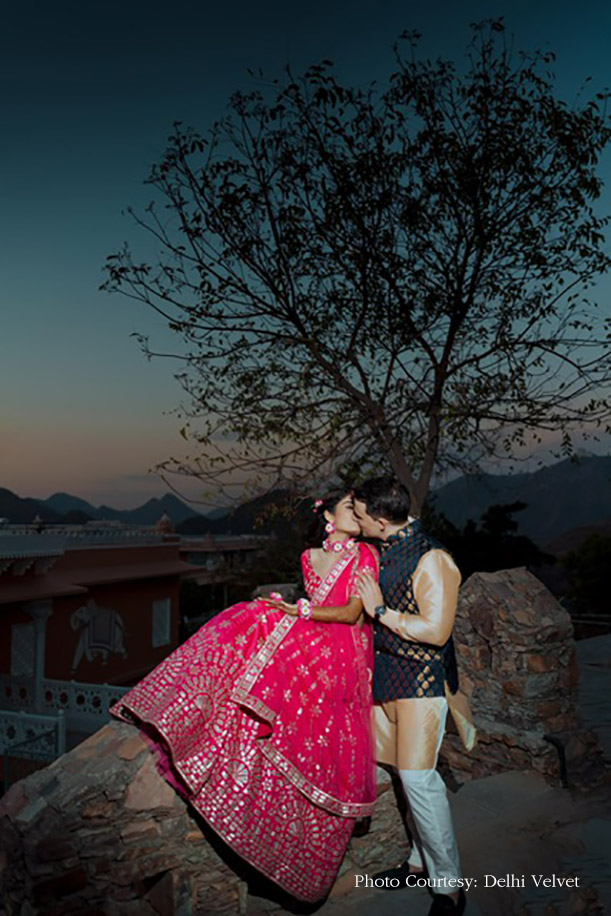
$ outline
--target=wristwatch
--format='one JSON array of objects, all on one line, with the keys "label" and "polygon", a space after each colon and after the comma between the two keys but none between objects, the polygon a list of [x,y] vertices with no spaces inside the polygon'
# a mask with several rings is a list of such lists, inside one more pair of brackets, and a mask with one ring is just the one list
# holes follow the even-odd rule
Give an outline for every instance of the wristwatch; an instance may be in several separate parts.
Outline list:
[{"label": "wristwatch", "polygon": [[374,610],[375,618],[377,619],[384,615],[386,613],[387,609],[385,605],[377,605]]}]

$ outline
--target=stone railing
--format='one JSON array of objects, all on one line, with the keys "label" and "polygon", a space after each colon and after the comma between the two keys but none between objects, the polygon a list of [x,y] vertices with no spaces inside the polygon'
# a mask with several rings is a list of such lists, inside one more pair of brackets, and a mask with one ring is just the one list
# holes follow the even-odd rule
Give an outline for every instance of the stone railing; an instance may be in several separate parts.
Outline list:
[{"label": "stone railing", "polygon": [[0,710],[0,754],[50,762],[65,753],[66,745],[66,718],[62,710],[55,716]]},{"label": "stone railing", "polygon": [[33,678],[15,676],[3,674],[0,674],[0,710],[17,710],[32,709],[34,706],[34,682]]},{"label": "stone railing", "polygon": [[[73,730],[94,731],[108,719],[108,709],[130,689],[107,684],[95,684],[44,678],[42,682],[42,707],[35,712],[42,714],[56,713],[60,711],[65,714],[68,728]],[[8,675],[0,675],[0,710],[24,710],[31,713],[34,709],[34,696],[35,688],[33,679],[25,677],[15,677]]]}]

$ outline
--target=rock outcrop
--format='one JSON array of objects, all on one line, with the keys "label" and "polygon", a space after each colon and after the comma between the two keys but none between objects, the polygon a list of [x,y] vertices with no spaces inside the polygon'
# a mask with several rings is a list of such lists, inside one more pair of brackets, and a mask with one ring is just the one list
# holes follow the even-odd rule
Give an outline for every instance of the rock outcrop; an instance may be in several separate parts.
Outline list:
[{"label": "rock outcrop", "polygon": [[475,749],[467,754],[456,736],[450,735],[444,744],[443,756],[458,782],[513,769],[535,769],[553,784],[561,784],[565,771],[570,784],[593,779],[600,767],[600,748],[596,734],[581,727],[577,712],[578,670],[572,624],[569,614],[539,580],[523,567],[494,573],[476,573],[461,587],[455,633],[462,689],[470,698],[480,738]]},{"label": "rock outcrop", "polygon": [[[271,883],[266,883],[233,856],[158,773],[147,745],[132,726],[114,721],[50,766],[15,784],[0,802],[0,875],[6,916],[174,916],[193,916],[282,911],[290,904]],[[354,886],[353,872],[378,868],[385,862],[389,851],[406,846],[406,840],[389,777],[380,770],[379,805],[374,824],[366,836],[353,839],[334,892],[338,894]]]}]

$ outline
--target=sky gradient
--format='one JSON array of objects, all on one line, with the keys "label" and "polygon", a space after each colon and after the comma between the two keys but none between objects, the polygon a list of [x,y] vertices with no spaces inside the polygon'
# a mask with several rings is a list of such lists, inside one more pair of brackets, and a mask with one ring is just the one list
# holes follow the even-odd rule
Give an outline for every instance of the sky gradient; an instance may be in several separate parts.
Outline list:
[{"label": "sky gradient", "polygon": [[[60,489],[122,509],[166,492],[166,486],[146,472],[159,461],[184,454],[177,416],[172,413],[182,397],[169,360],[146,361],[131,333],[148,333],[155,348],[166,349],[178,343],[153,312],[124,298],[98,292],[104,259],[128,239],[137,249],[138,233],[122,210],[146,206],[151,192],[141,183],[162,152],[173,122],[180,119],[203,132],[223,112],[232,90],[249,88],[248,67],[278,74],[288,62],[296,73],[319,59],[332,58],[342,78],[364,85],[392,69],[392,43],[403,29],[416,28],[424,34],[423,47],[429,55],[461,58],[472,21],[503,15],[519,49],[547,46],[557,53],[558,92],[571,100],[589,75],[593,92],[611,85],[611,6],[602,0],[556,0],[493,2],[486,0],[434,0],[426,5],[388,0],[375,3],[313,1],[299,6],[280,2],[217,4],[160,3],[137,0],[92,4],[39,1],[5,8],[0,46],[2,143],[0,147],[0,374],[0,483],[23,496],[47,497]],[[611,210],[611,157],[607,154],[602,172],[608,183],[602,206]],[[197,496],[198,486],[184,486],[185,494]],[[599,299],[611,288],[606,283],[599,287]]]}]

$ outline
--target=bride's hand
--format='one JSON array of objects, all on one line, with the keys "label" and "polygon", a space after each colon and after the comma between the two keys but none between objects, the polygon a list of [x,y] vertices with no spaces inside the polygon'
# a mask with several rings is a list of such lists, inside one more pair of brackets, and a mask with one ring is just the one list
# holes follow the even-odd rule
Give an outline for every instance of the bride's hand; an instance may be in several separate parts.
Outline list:
[{"label": "bride's hand", "polygon": [[265,604],[276,610],[283,612],[292,616],[298,616],[299,614],[296,605],[293,605],[281,600],[270,598],[263,599]]}]

